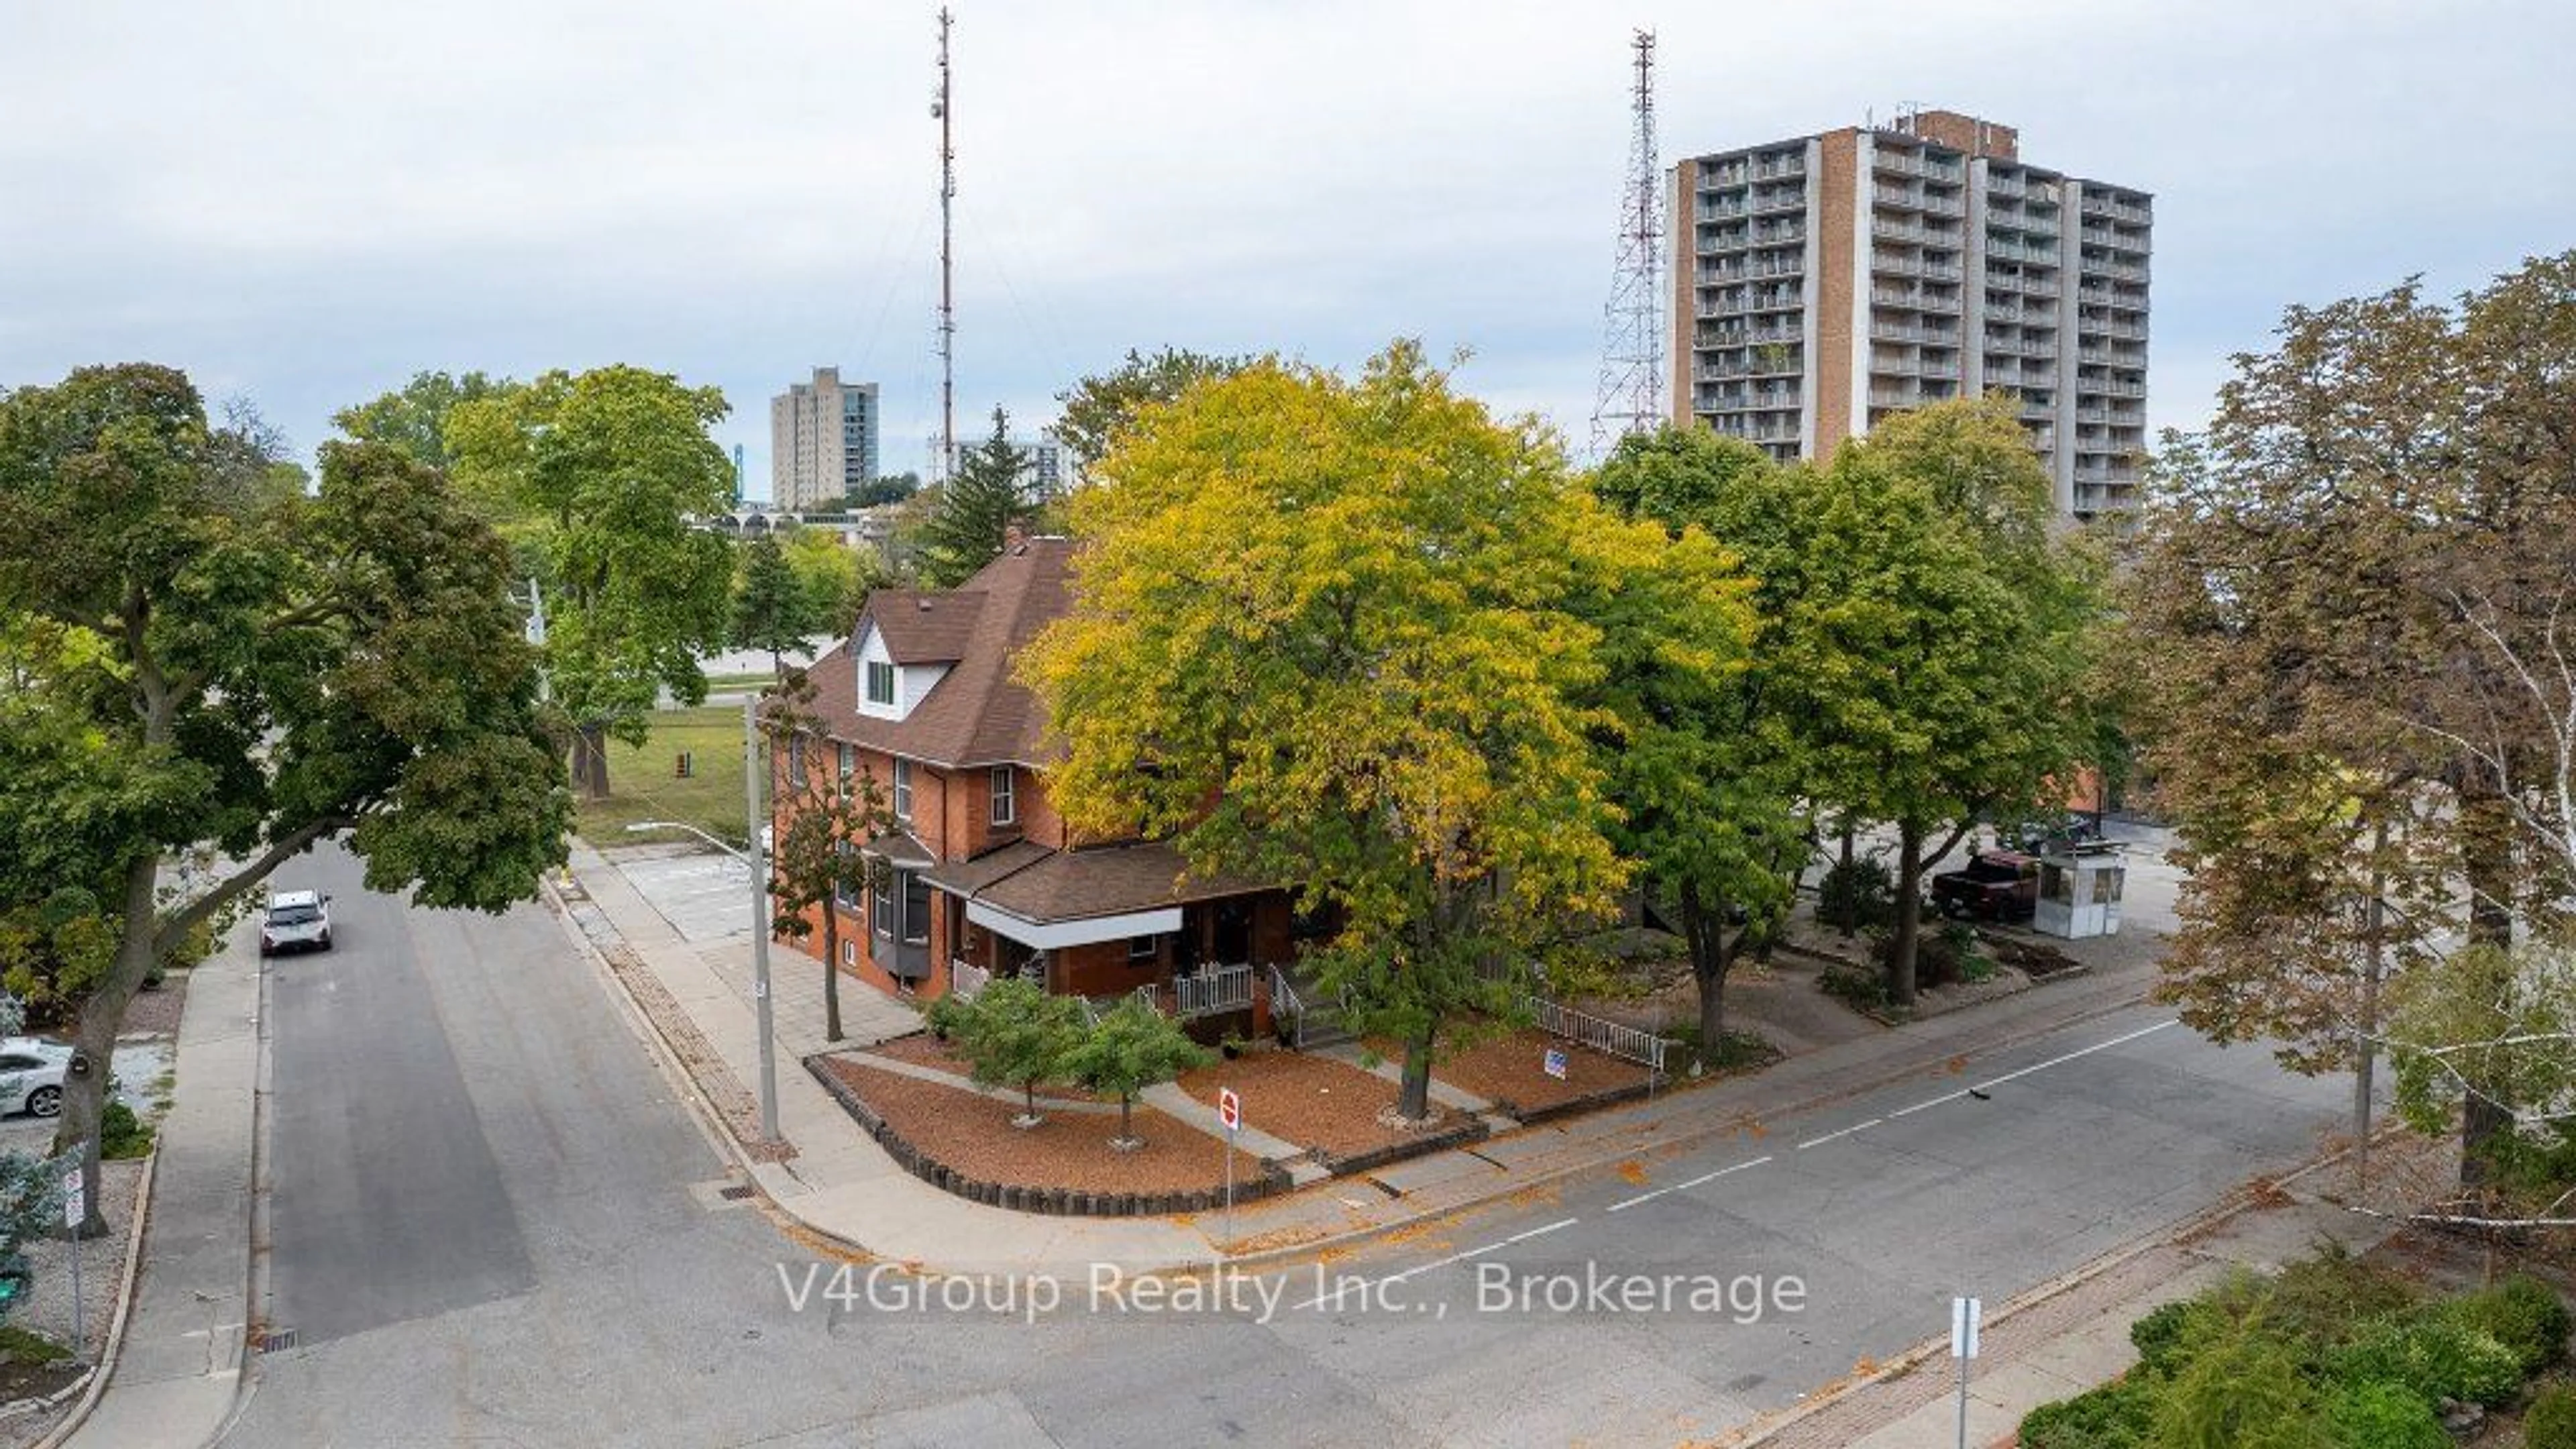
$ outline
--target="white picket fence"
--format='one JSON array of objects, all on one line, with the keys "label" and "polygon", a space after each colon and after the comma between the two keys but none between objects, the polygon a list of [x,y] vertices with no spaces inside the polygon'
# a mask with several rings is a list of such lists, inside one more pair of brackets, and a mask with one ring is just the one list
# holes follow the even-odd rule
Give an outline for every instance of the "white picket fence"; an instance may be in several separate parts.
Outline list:
[{"label": "white picket fence", "polygon": [[970,1000],[990,984],[991,972],[960,958],[952,958],[950,994],[962,1000]]}]

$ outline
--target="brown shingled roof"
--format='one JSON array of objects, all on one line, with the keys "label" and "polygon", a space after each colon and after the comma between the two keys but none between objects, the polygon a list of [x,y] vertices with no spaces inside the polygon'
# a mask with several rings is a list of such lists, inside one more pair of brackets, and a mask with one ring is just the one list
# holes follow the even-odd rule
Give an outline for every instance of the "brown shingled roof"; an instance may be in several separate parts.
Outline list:
[{"label": "brown shingled roof", "polygon": [[964,658],[987,597],[983,592],[961,589],[952,591],[882,590],[871,595],[861,617],[860,633],[871,620],[884,636],[890,656],[898,664],[953,663]]},{"label": "brown shingled roof", "polygon": [[[1018,544],[953,591],[882,590],[870,596],[851,637],[817,660],[808,672],[817,692],[815,708],[834,737],[945,768],[1017,763],[1036,766],[1048,763],[1042,704],[1011,673],[1018,652],[1070,606],[1069,566],[1074,545],[1062,538],[1037,538]],[[951,663],[947,673],[903,721],[880,720],[857,712],[856,643],[874,625],[898,662]]]},{"label": "brown shingled roof", "polygon": [[1193,874],[1177,850],[1159,842],[1060,850],[1004,875],[974,893],[974,897],[1031,922],[1061,921],[1147,910],[1267,889],[1268,882],[1228,873]]}]

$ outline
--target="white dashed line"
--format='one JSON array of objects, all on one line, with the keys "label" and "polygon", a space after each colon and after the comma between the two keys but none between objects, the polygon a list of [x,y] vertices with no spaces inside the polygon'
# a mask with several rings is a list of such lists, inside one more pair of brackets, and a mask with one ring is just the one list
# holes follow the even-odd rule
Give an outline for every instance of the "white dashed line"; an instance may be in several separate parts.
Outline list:
[{"label": "white dashed line", "polygon": [[1764,1164],[1774,1160],[1769,1154],[1765,1156],[1702,1175],[1698,1177],[1647,1192],[1610,1206],[1608,1212],[1617,1212],[1673,1192],[1686,1190],[1727,1175]]},{"label": "white dashed line", "polygon": [[1994,1078],[1979,1084],[1970,1090],[1985,1090],[2009,1081],[2131,1041],[2178,1024],[2177,1019],[2168,1019],[2140,1029]]},{"label": "white dashed line", "polygon": [[1968,1095],[1966,1089],[1962,1090],[1896,1110],[1889,1113],[1890,1118],[1900,1117],[1962,1098]]},{"label": "white dashed line", "polygon": [[1881,1124],[1885,1118],[1875,1118],[1799,1143],[1795,1150],[1802,1151],[1822,1145]]}]

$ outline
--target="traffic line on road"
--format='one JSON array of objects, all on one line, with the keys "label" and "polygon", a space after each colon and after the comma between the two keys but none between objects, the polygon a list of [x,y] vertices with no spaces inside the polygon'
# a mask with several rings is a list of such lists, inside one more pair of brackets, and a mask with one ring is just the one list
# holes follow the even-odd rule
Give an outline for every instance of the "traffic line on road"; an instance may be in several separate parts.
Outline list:
[{"label": "traffic line on road", "polygon": [[1799,1143],[1795,1150],[1804,1151],[1884,1123],[1885,1118],[1873,1118],[1866,1121]]},{"label": "traffic line on road", "polygon": [[1980,1091],[2135,1040],[2178,1024],[2178,1019],[2168,1019],[2125,1034],[1982,1082],[1969,1090]]},{"label": "traffic line on road", "polygon": [[1559,1231],[1580,1222],[1578,1217],[1568,1217],[1500,1240],[1380,1277],[1371,1284],[1347,1283],[1341,1284],[1302,1303],[1293,1310],[1300,1313],[1310,1311],[1328,1302],[1337,1304],[1357,1291],[1365,1302],[1365,1290],[1369,1287],[1402,1282],[1416,1275],[1482,1256],[1508,1246]]},{"label": "traffic line on road", "polygon": [[1773,1161],[1771,1154],[1759,1158],[1740,1163],[1644,1193],[1612,1205],[1606,1210],[1614,1213],[1673,1192],[1686,1190],[1728,1175]]},{"label": "traffic line on road", "polygon": [[1966,1097],[1969,1094],[1967,1088],[1892,1111],[1888,1114],[1890,1118],[1900,1117]]}]

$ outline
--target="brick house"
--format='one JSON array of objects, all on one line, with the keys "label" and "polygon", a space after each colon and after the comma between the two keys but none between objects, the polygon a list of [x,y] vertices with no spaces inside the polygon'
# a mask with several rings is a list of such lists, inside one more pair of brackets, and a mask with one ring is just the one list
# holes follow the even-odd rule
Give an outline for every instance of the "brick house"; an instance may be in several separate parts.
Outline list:
[{"label": "brick house", "polygon": [[[898,829],[864,847],[884,867],[873,890],[845,890],[838,903],[843,969],[877,988],[931,998],[1005,975],[1033,975],[1054,992],[1104,998],[1150,987],[1165,1010],[1227,1028],[1265,1029],[1267,967],[1292,961],[1296,940],[1288,894],[1255,881],[1191,874],[1176,850],[1155,841],[1087,841],[1072,833],[1047,798],[1043,704],[1012,676],[1016,654],[1070,605],[1068,539],[1022,539],[955,590],[881,590],[871,596],[850,637],[811,666],[822,737],[793,740],[776,768],[789,784],[816,770],[873,776],[890,800]],[[820,929],[799,945],[820,954]]]}]

